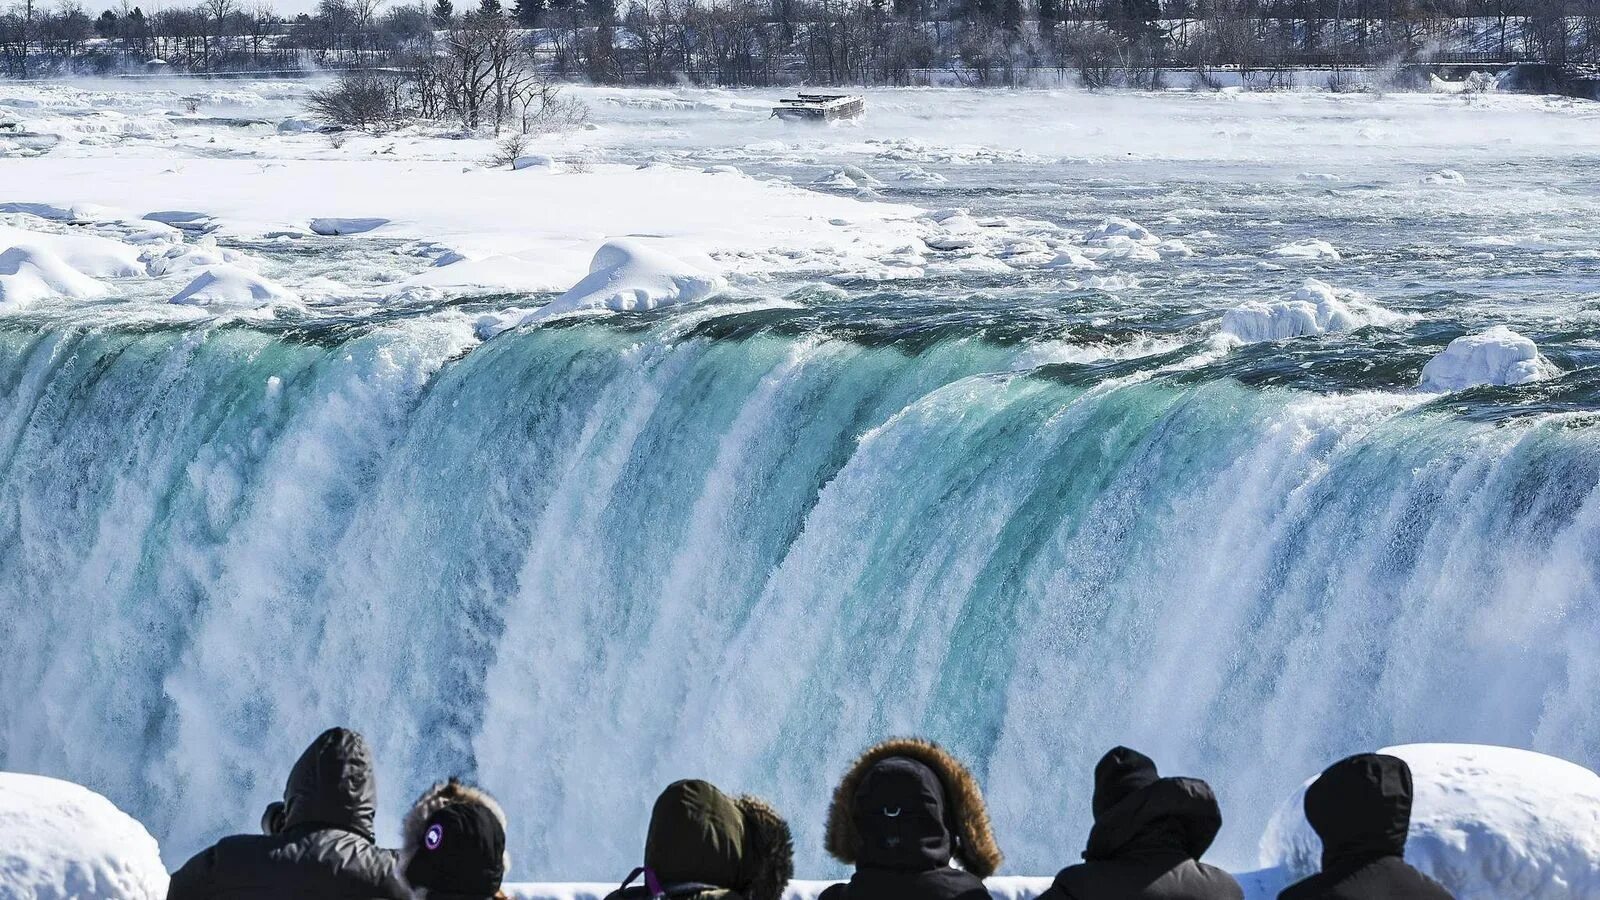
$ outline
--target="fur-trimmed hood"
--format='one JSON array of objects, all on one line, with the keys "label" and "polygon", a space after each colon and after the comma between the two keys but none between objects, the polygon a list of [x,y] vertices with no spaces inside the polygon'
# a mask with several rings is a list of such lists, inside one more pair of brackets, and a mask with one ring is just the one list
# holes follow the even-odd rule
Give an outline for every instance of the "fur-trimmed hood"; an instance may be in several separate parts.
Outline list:
[{"label": "fur-trimmed hood", "polygon": [[[498,821],[502,830],[507,828],[507,818],[500,804],[485,790],[462,782],[455,777],[434,785],[423,793],[414,803],[404,818],[402,825],[402,847],[400,852],[399,871],[405,871],[422,846],[429,818],[441,809],[454,804],[463,804],[480,806],[488,810]],[[509,851],[502,858],[503,868],[509,872],[510,864]]]},{"label": "fur-trimmed hood", "polygon": [[780,900],[793,874],[793,843],[790,828],[784,819],[765,801],[750,795],[731,797],[707,781],[685,779],[668,786],[654,803],[643,862],[670,888],[673,884],[698,884],[734,891],[748,900]]},{"label": "fur-trimmed hood", "polygon": [[[885,816],[914,830],[918,813],[926,833],[906,832],[924,845],[924,854],[938,864],[941,854],[945,865],[952,856],[966,871],[982,879],[994,874],[1003,860],[978,783],[967,768],[937,744],[923,739],[890,739],[869,749],[854,763],[836,789],[826,822],[826,849],[835,858],[849,866],[872,861],[869,841],[874,815]],[[900,796],[893,809],[878,810],[879,797]],[[899,845],[898,834],[887,841],[888,846]],[[923,773],[931,773],[937,781],[931,785]]]}]

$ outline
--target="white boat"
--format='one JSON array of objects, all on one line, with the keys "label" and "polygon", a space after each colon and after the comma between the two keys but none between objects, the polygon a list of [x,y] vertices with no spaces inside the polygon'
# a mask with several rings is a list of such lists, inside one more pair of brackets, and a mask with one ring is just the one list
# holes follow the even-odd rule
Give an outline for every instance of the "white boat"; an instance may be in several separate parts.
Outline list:
[{"label": "white boat", "polygon": [[832,94],[801,92],[794,98],[781,99],[772,114],[780,119],[823,122],[858,117],[864,113],[865,103],[864,98],[858,95]]}]

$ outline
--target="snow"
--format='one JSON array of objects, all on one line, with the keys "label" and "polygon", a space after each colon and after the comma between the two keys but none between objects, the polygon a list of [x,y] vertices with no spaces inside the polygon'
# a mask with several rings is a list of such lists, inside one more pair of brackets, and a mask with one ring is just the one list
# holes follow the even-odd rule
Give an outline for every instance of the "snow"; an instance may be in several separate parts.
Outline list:
[{"label": "snow", "polygon": [[0,773],[0,831],[6,838],[0,845],[0,897],[38,900],[161,900],[166,896],[168,879],[156,842],[142,826],[102,796],[72,783],[35,775]]},{"label": "snow", "polygon": [[554,173],[562,170],[560,164],[550,156],[541,154],[530,154],[516,157],[512,163],[512,169],[518,171],[536,169],[546,173]]},{"label": "snow", "polygon": [[[732,270],[751,274],[779,271],[830,271],[902,245],[918,235],[915,208],[893,203],[869,203],[742,175],[710,174],[678,167],[598,164],[583,172],[555,172],[535,178],[505,170],[463,170],[459,162],[376,158],[357,161],[282,159],[264,167],[256,160],[189,158],[176,167],[168,160],[138,157],[91,159],[45,157],[23,161],[0,159],[0,176],[48,198],[79,191],[108,205],[101,220],[145,218],[184,228],[246,238],[308,231],[307,222],[338,223],[339,234],[434,241],[474,260],[505,254],[535,259],[565,285],[581,278],[596,248],[612,237],[646,236],[670,253],[704,253],[727,261]],[[382,228],[349,234],[348,222],[386,220]],[[849,222],[844,228],[827,225],[832,218]],[[315,204],[316,218],[306,216],[305,206]]]},{"label": "snow", "polygon": [[1314,261],[1318,260],[1337,261],[1341,259],[1341,253],[1331,244],[1321,239],[1309,239],[1280,245],[1267,252],[1267,256],[1280,259]]},{"label": "snow", "polygon": [[104,295],[108,290],[103,284],[80,272],[50,250],[33,246],[13,246],[0,253],[0,307],[20,308],[46,298],[87,299]]},{"label": "snow", "polygon": [[223,264],[209,267],[199,274],[184,288],[171,298],[170,303],[201,306],[220,305],[233,305],[257,307],[275,303],[291,303],[299,300],[295,293],[258,274],[235,265]]},{"label": "snow", "polygon": [[137,250],[120,241],[88,234],[65,234],[37,231],[0,224],[0,250],[22,246],[45,249],[72,269],[92,278],[116,278],[145,274],[145,267]]},{"label": "snow", "polygon": [[533,313],[514,312],[488,319],[480,327],[480,332],[492,335],[516,326],[562,314],[590,310],[640,311],[704,300],[726,289],[728,285],[723,277],[710,269],[710,264],[686,261],[634,239],[608,241],[594,254],[589,274],[556,299]]},{"label": "snow", "polygon": [[1371,324],[1389,325],[1406,319],[1352,293],[1341,294],[1334,287],[1318,279],[1307,279],[1290,300],[1272,302],[1248,301],[1225,312],[1219,332],[1247,343],[1275,341],[1304,336],[1351,330]]},{"label": "snow", "polygon": [[[1444,884],[1460,900],[1575,900],[1600,896],[1600,776],[1574,763],[1526,750],[1466,744],[1410,744],[1379,751],[1404,759],[1412,768],[1415,796],[1406,860]],[[1317,870],[1322,845],[1303,817],[1304,786],[1278,808],[1260,843],[1261,863],[1268,867],[1278,867],[1295,880]]]},{"label": "snow", "polygon": [[1438,392],[1458,391],[1481,385],[1516,385],[1548,378],[1556,374],[1555,366],[1542,357],[1532,340],[1502,325],[1491,328],[1486,331],[1457,338],[1423,367],[1420,386],[1423,391]]},{"label": "snow", "polygon": [[389,220],[376,217],[357,217],[351,218],[325,217],[312,219],[309,224],[310,230],[315,234],[329,236],[364,234],[388,224]]},{"label": "snow", "polygon": [[1466,180],[1462,173],[1456,170],[1447,168],[1439,170],[1426,176],[1421,181],[1426,184],[1441,185],[1464,185]]}]

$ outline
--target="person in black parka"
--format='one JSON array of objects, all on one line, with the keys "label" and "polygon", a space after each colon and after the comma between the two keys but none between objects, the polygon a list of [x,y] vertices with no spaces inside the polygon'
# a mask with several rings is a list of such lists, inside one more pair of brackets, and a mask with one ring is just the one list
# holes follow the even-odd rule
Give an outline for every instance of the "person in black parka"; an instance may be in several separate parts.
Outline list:
[{"label": "person in black parka", "polygon": [[850,881],[826,888],[818,900],[990,900],[982,879],[994,874],[1002,860],[977,781],[959,761],[935,744],[924,740],[898,739],[878,744],[858,759],[836,789],[827,819],[826,848],[834,858],[856,867]]},{"label": "person in black parka", "polygon": [[411,900],[411,893],[397,873],[395,853],[376,847],[373,836],[376,790],[370,751],[359,733],[336,727],[320,735],[297,760],[287,781],[281,810],[274,804],[263,818],[263,828],[276,829],[273,834],[228,836],[189,860],[171,878],[167,900],[389,900]]},{"label": "person in black parka", "polygon": [[678,780],[663,790],[653,806],[644,851],[644,865],[636,869],[606,900],[781,900],[793,873],[793,842],[789,825],[769,804],[751,795],[731,797],[705,780]]},{"label": "person in black parka", "polygon": [[1411,771],[1405,761],[1393,756],[1369,753],[1349,757],[1330,766],[1306,790],[1304,801],[1305,818],[1323,841],[1322,871],[1293,885],[1279,894],[1280,900],[1452,900],[1452,895],[1442,886],[1405,862],[1403,856],[1409,830],[1413,793]]},{"label": "person in black parka", "polygon": [[1203,780],[1160,776],[1153,761],[1139,752],[1119,746],[1107,753],[1096,766],[1092,808],[1095,819],[1083,855],[1084,862],[1062,870],[1040,900],[1243,900],[1242,889],[1227,872],[1199,861],[1220,830],[1222,819],[1214,793]]}]

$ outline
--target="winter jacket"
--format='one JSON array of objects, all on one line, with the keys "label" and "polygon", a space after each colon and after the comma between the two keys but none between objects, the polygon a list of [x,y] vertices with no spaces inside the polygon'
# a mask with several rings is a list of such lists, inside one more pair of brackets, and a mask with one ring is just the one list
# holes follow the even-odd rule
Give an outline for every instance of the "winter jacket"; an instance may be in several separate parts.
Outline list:
[{"label": "winter jacket", "polygon": [[1093,806],[1096,818],[1081,863],[1062,870],[1040,900],[1242,900],[1242,889],[1228,873],[1198,861],[1221,828],[1220,809],[1207,783],[1191,778],[1160,778],[1153,762],[1135,751],[1119,747],[1107,754],[1097,767]]},{"label": "winter jacket", "polygon": [[372,836],[376,794],[371,756],[362,736],[338,727],[319,736],[296,762],[286,784],[280,831],[274,834],[229,836],[191,859],[171,877],[168,900],[410,900],[411,894],[396,872],[396,854],[376,847]]},{"label": "winter jacket", "polygon": [[[933,743],[917,740],[892,740],[869,749],[852,767],[835,791],[827,822],[826,848],[837,860],[856,867],[849,882],[828,887],[819,900],[990,900],[982,879],[994,873],[1002,860],[976,779],[955,758]],[[951,867],[952,860],[959,862],[962,868]]]},{"label": "winter jacket", "polygon": [[1342,760],[1327,769],[1306,791],[1304,802],[1306,819],[1323,841],[1322,871],[1285,889],[1279,896],[1280,900],[1451,900],[1451,895],[1445,888],[1404,862],[1403,854],[1409,828],[1413,794],[1412,777],[1407,763],[1396,757],[1377,754],[1361,754]]},{"label": "winter jacket", "polygon": [[645,883],[632,885],[633,876],[606,900],[650,900],[657,888],[673,900],[780,900],[793,874],[793,842],[788,823],[762,799],[747,795],[732,798],[705,780],[683,780],[668,786],[658,798],[652,810],[642,868],[634,874],[645,876]]},{"label": "winter jacket", "polygon": [[[399,869],[418,900],[500,900],[506,896],[499,888],[511,861],[505,847],[506,816],[499,803],[486,791],[452,778],[429,788],[417,799],[403,820]],[[483,824],[474,830],[459,827],[476,820]],[[437,860],[430,865],[428,858],[413,866],[424,853]]]}]

